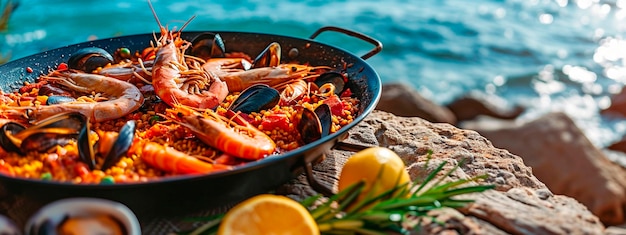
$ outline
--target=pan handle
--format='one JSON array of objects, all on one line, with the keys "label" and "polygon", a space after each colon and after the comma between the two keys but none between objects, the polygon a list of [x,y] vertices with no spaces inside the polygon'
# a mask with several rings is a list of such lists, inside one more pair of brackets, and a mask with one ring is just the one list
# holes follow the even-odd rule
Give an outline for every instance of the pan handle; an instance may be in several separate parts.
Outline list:
[{"label": "pan handle", "polygon": [[367,53],[364,55],[360,57],[364,60],[365,60],[375,55],[381,51],[383,46],[381,42],[380,41],[369,36],[364,34],[346,29],[333,26],[326,26],[321,28],[320,28],[309,37],[312,40],[316,38],[317,36],[323,32],[328,31],[333,31],[343,33],[350,36],[355,37],[370,43],[374,45],[376,47]]}]

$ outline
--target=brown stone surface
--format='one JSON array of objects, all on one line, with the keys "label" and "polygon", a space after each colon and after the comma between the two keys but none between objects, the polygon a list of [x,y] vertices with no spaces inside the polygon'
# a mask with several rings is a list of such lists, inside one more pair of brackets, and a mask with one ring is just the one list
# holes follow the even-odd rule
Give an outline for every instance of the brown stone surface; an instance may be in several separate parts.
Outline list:
[{"label": "brown stone surface", "polygon": [[623,117],[626,116],[626,89],[622,89],[619,93],[616,94],[611,97],[611,102],[610,106],[603,110],[602,109],[602,114],[612,116],[619,116]]},{"label": "brown stone surface", "polygon": [[446,105],[446,106],[455,116],[458,122],[466,120],[470,120],[483,115],[503,119],[516,119],[525,109],[518,106],[511,108],[509,102],[495,95],[491,95],[480,92],[470,92]]},{"label": "brown stone surface", "polygon": [[381,99],[377,105],[376,109],[392,113],[398,116],[411,117],[420,117],[431,122],[438,123],[456,123],[456,119],[453,113],[445,107],[438,105],[422,96],[410,86],[397,83],[390,83],[388,84],[383,84]]},{"label": "brown stone surface", "polygon": [[[428,224],[419,232],[424,234],[604,234],[604,225],[587,208],[570,197],[552,194],[550,190],[534,176],[531,168],[525,165],[521,158],[505,150],[494,147],[491,142],[474,131],[458,129],[448,124],[434,124],[419,118],[398,117],[386,112],[375,111],[350,132],[350,136],[344,142],[383,146],[391,149],[404,159],[413,178],[422,177],[443,161],[448,161],[447,169],[465,158],[465,164],[454,172],[448,180],[464,178],[486,174],[488,178],[483,182],[497,185],[496,189],[484,193],[471,195],[476,202],[458,211],[454,210],[438,211],[437,218],[446,223],[444,227],[434,224]],[[315,166],[315,174],[320,180],[336,190],[336,183],[341,167],[353,152],[340,150],[332,150],[323,162]],[[287,194],[296,199],[301,199],[316,193],[307,186],[305,176],[301,176],[296,180],[281,188],[278,192]],[[426,159],[429,151],[432,151],[432,160],[426,166]]]},{"label": "brown stone surface", "polygon": [[622,167],[609,160],[605,153],[593,145],[580,129],[576,126],[573,120],[564,113],[551,113],[526,123],[519,123],[514,126],[493,129],[489,122],[484,122],[480,125],[468,125],[464,127],[476,130],[491,141],[497,147],[506,149],[515,154],[522,157],[527,165],[533,168],[533,173],[556,194],[562,194],[575,198],[585,205],[607,225],[617,225],[625,222],[624,207],[626,203],[626,173]]}]

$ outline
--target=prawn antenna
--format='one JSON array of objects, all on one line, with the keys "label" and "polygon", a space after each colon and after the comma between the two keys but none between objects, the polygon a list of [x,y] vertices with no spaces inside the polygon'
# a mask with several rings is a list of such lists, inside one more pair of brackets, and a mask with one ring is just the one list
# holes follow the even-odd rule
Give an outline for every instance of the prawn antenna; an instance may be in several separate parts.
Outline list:
[{"label": "prawn antenna", "polygon": [[155,19],[157,23],[159,26],[159,28],[162,28],[162,25],[160,21],[152,4],[150,0],[148,0],[148,3]]},{"label": "prawn antenna", "polygon": [[179,32],[182,32],[185,27],[189,25],[188,24],[197,16],[195,15],[194,15],[190,17],[191,18],[184,23],[186,24],[183,24],[179,30]]}]

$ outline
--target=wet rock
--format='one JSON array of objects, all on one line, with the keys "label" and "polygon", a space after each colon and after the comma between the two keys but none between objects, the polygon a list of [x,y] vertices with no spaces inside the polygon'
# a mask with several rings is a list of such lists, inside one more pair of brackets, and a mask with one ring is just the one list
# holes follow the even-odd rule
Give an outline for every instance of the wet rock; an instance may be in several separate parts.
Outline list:
[{"label": "wet rock", "polygon": [[[604,152],[593,145],[576,125],[570,117],[563,113],[551,113],[526,123],[514,122],[509,122],[509,126],[500,124],[493,125],[486,121],[472,123],[465,123],[464,127],[474,129],[492,142],[494,146],[505,149],[523,158],[525,164],[533,168],[533,174],[548,186],[552,193],[566,195],[572,197],[588,207],[606,225],[617,225],[625,222],[624,207],[626,203],[626,171],[609,159]],[[501,128],[492,128],[496,126]]]},{"label": "wet rock", "polygon": [[483,115],[503,119],[515,119],[526,110],[519,106],[511,107],[508,101],[494,95],[491,95],[480,92],[471,92],[455,100],[447,105],[446,106],[455,116],[458,121],[470,120]]},{"label": "wet rock", "polygon": [[392,113],[398,116],[409,117],[420,117],[431,122],[438,123],[456,123],[456,119],[451,111],[421,96],[413,87],[407,85],[394,83],[390,83],[388,84],[383,84],[381,99],[377,105],[376,109]]},{"label": "wet rock", "polygon": [[[425,224],[420,233],[426,234],[604,234],[604,225],[582,204],[567,196],[553,194],[533,173],[530,167],[526,166],[520,157],[505,150],[494,147],[489,140],[474,131],[460,129],[448,124],[434,124],[419,118],[398,117],[387,112],[375,111],[351,130],[348,138],[342,142],[388,147],[397,153],[405,162],[412,178],[423,177],[443,161],[449,162],[445,169],[450,169],[464,158],[465,164],[452,173],[447,180],[466,178],[485,174],[488,176],[484,183],[496,185],[496,189],[479,194],[467,195],[476,202],[460,210],[444,210],[433,212],[435,217],[445,224]],[[331,150],[324,161],[314,166],[314,175],[325,185],[336,190],[337,180],[345,160],[355,152],[344,150]],[[307,188],[306,177],[301,175],[294,181],[280,188],[277,192],[286,194],[298,200],[316,194],[313,190]],[[431,160],[427,162],[427,158],[432,151]]]}]

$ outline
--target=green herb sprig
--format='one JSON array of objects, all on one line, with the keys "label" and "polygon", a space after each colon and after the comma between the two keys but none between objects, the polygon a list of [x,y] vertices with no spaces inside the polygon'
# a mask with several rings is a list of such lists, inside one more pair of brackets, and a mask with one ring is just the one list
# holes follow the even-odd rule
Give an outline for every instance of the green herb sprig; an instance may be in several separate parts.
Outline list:
[{"label": "green herb sprig", "polygon": [[[428,211],[444,208],[462,208],[474,200],[456,199],[456,196],[482,192],[495,188],[495,185],[477,185],[463,186],[471,182],[476,182],[487,177],[486,175],[444,183],[443,180],[463,164],[463,161],[448,171],[442,177],[436,178],[448,162],[444,161],[422,181],[418,179],[409,187],[405,184],[399,185],[389,190],[376,195],[367,194],[363,200],[356,200],[365,187],[364,181],[356,183],[325,200],[322,195],[317,195],[307,198],[300,203],[310,210],[309,211],[316,222],[322,234],[350,234],[383,235],[392,232],[400,234],[408,234],[413,230],[419,229],[421,223],[420,218],[428,217]],[[217,215],[202,226],[187,234],[215,234],[218,228],[223,215]],[[321,201],[325,201],[318,205],[314,206]],[[376,183],[371,187],[377,187]]]}]

